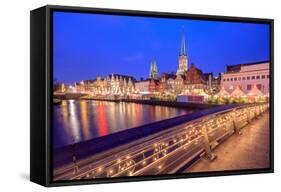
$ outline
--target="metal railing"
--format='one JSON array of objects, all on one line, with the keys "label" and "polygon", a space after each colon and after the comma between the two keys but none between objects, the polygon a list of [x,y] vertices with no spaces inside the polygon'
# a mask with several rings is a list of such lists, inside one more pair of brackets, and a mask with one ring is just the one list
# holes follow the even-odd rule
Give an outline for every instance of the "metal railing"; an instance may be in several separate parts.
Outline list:
[{"label": "metal railing", "polygon": [[94,161],[86,166],[80,168],[71,175],[69,175],[67,179],[85,179],[111,177],[131,176],[144,174],[148,170],[155,166],[160,171],[165,167],[159,166],[159,162],[163,161],[168,158],[172,158],[176,154],[191,151],[190,155],[201,152],[208,158],[212,159],[215,157],[211,150],[218,145],[223,140],[234,133],[240,133],[240,129],[249,123],[255,118],[263,113],[269,108],[269,103],[265,104],[254,104],[241,106],[205,116],[191,121],[179,126],[169,129],[169,131],[163,131],[163,134],[158,136],[139,145],[117,153],[105,159],[98,161]]}]

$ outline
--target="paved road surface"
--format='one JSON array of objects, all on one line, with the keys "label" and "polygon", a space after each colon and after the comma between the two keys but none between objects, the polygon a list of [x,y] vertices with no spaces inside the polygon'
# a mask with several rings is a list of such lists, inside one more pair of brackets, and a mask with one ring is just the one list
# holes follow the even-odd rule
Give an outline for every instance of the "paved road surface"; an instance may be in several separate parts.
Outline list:
[{"label": "paved road surface", "polygon": [[211,171],[234,170],[240,169],[263,168],[268,168],[270,160],[269,159],[269,154],[270,150],[269,145],[269,113],[267,112],[261,116],[260,116],[258,120],[254,120],[253,122],[242,129],[242,135],[235,134],[226,140],[223,144],[218,146],[213,152],[219,156],[213,162],[203,159],[198,162],[191,167],[185,170],[185,172],[200,172]]}]

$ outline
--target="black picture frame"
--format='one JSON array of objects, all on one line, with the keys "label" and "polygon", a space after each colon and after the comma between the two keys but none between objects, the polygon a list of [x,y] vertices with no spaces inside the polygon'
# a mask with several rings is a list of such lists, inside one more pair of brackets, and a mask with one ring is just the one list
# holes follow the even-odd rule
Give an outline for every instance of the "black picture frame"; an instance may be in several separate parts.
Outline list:
[{"label": "black picture frame", "polygon": [[[97,8],[77,7],[49,5],[30,11],[30,80],[30,159],[30,180],[38,184],[48,187],[70,185],[92,184],[105,183],[140,181],[168,179],[190,178],[201,177],[234,175],[264,173],[273,173],[274,171],[274,91],[273,89],[274,85],[274,19],[269,19],[222,16],[174,13],[162,12],[155,12],[131,10],[125,10]],[[254,23],[265,23],[270,25],[270,115],[270,167],[265,169],[254,169],[244,170],[226,171],[206,172],[183,174],[152,176],[124,177],[85,180],[69,181],[62,181],[56,182],[52,181],[52,116],[51,104],[53,86],[52,88],[53,71],[52,62],[53,58],[52,49],[52,22],[53,18],[52,15],[53,11],[76,12],[119,15],[166,18],[176,18],[200,20],[223,21]]]}]

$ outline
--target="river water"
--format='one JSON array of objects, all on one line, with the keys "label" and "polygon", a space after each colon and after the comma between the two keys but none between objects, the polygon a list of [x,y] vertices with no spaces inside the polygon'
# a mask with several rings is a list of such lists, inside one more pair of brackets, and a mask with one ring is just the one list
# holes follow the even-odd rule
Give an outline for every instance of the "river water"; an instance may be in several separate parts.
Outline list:
[{"label": "river water", "polygon": [[55,148],[60,147],[74,143],[88,140],[132,128],[142,125],[157,121],[190,113],[190,110],[163,106],[158,106],[121,102],[94,101],[92,100],[63,100],[61,105],[57,105],[53,106],[53,147]]}]

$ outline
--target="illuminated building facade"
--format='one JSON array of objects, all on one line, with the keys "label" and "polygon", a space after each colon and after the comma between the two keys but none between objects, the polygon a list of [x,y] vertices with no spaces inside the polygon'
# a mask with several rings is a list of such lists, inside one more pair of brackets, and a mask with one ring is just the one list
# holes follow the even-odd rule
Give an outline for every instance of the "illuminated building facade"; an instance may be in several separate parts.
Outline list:
[{"label": "illuminated building facade", "polygon": [[153,94],[154,93],[159,93],[160,88],[159,84],[160,86],[160,81],[159,80],[151,79],[149,81],[149,92]]},{"label": "illuminated building facade", "polygon": [[159,92],[162,94],[171,94],[175,93],[175,83],[176,75],[172,73],[163,73],[161,76],[159,84]]},{"label": "illuminated building facade", "polygon": [[[207,90],[208,86],[207,88],[209,77],[209,75],[204,75],[202,71],[200,69],[196,68],[194,64],[191,64],[190,68],[188,70],[185,74],[184,79],[185,89],[187,92],[194,93],[199,93],[203,91]],[[206,78],[207,76],[207,80]]]},{"label": "illuminated building facade", "polygon": [[262,61],[260,62],[250,63],[234,65],[228,65],[226,68],[226,72],[221,74],[221,87],[223,87],[226,91],[230,93],[234,91],[236,87],[238,87],[246,94],[251,91],[254,87],[255,86],[264,94],[268,94],[269,92],[269,85],[270,63],[267,61]]},{"label": "illuminated building facade", "polygon": [[55,83],[53,86],[53,88],[54,92],[59,93],[65,93],[66,91],[66,87],[64,83]]},{"label": "illuminated building facade", "polygon": [[135,84],[135,89],[136,93],[145,94],[149,94],[149,84],[150,80],[148,79],[144,80],[136,81]]},{"label": "illuminated building facade", "polygon": [[104,96],[109,95],[126,96],[134,92],[135,90],[135,79],[131,76],[122,75],[118,74],[110,74],[112,75],[109,75],[105,78],[97,77],[97,79],[93,80],[85,80],[75,84],[75,88],[76,92],[81,93],[86,93],[92,95],[100,95]]}]

